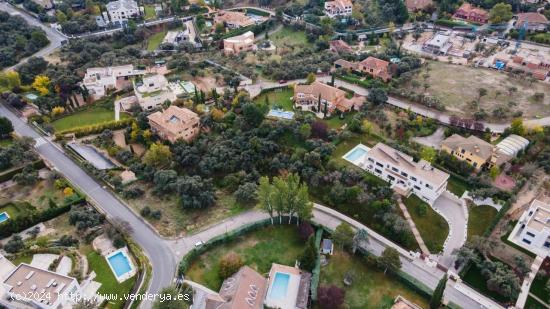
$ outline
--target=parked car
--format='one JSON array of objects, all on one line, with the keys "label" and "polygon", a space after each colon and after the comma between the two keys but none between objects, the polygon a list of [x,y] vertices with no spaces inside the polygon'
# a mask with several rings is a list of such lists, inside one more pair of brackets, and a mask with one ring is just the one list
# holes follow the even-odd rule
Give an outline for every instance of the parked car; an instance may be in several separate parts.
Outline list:
[{"label": "parked car", "polygon": [[279,80],[279,84],[283,84],[287,83],[287,80]]}]

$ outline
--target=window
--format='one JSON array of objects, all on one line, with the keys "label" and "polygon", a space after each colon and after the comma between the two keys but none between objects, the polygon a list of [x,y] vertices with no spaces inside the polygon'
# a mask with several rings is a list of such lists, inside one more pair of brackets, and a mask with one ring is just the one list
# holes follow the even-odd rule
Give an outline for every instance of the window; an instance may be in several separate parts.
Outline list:
[{"label": "window", "polygon": [[530,232],[526,232],[527,235],[531,237],[534,237],[536,235]]},{"label": "window", "polygon": [[397,173],[400,171],[396,168],[394,167],[390,168],[393,169],[391,170]]},{"label": "window", "polygon": [[414,181],[417,181],[417,178],[413,176],[411,176],[410,179]]},{"label": "window", "polygon": [[384,165],[378,162],[376,162],[376,165],[380,167],[384,167],[382,166]]},{"label": "window", "polygon": [[405,177],[408,177],[408,174],[404,172],[401,172],[401,175]]},{"label": "window", "polygon": [[368,160],[368,161],[373,162],[375,161],[373,159],[369,157]]},{"label": "window", "polygon": [[417,190],[421,190],[421,188],[415,185],[414,184],[414,189]]},{"label": "window", "polygon": [[474,162],[473,165],[475,167],[477,167],[478,164],[476,163],[478,162]]},{"label": "window", "polygon": [[544,247],[549,248],[550,248],[550,241],[549,243],[548,241],[544,243]]},{"label": "window", "polygon": [[383,173],[380,171],[382,170],[377,169],[375,169],[375,172],[379,174]]},{"label": "window", "polygon": [[461,153],[464,154],[465,152],[465,150],[463,149],[461,149]]},{"label": "window", "polygon": [[388,174],[388,179],[390,179],[390,181],[394,181],[395,179],[393,176],[389,175]]},{"label": "window", "polygon": [[434,189],[433,188],[431,185],[427,184],[425,184],[426,187],[430,189]]},{"label": "window", "polygon": [[522,241],[528,244],[531,244],[531,241],[524,238],[523,240],[522,238]]}]

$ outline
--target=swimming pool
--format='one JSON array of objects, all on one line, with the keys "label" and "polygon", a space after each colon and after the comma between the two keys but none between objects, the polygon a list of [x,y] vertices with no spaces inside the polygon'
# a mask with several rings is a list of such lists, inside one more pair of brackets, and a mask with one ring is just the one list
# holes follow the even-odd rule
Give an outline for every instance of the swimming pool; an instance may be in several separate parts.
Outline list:
[{"label": "swimming pool", "polygon": [[129,259],[122,251],[118,251],[118,252],[112,255],[107,258],[108,262],[109,263],[117,278],[122,276],[130,272],[132,269]]},{"label": "swimming pool", "polygon": [[354,162],[367,153],[367,150],[365,149],[356,147],[353,150],[346,154],[344,158],[349,161],[350,161]]},{"label": "swimming pool", "polygon": [[289,274],[277,272],[275,275],[271,288],[269,296],[274,299],[282,299],[286,297],[287,293],[290,276]]},{"label": "swimming pool", "polygon": [[8,220],[9,219],[9,215],[5,212],[1,212],[3,213],[0,213],[0,223],[2,223]]},{"label": "swimming pool", "polygon": [[288,120],[293,119],[294,113],[295,112],[281,110],[277,109],[271,109],[268,114],[267,116],[270,117],[275,117]]}]

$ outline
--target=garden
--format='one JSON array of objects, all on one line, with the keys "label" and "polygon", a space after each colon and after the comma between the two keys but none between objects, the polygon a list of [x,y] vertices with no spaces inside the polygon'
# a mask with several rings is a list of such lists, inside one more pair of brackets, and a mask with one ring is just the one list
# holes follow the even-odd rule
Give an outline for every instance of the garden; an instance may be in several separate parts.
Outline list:
[{"label": "garden", "polygon": [[[104,106],[106,104],[101,104],[96,103],[96,104],[81,109],[71,114],[58,119],[51,123],[56,132],[62,132],[72,130],[83,127],[103,124],[113,122],[115,121],[115,113],[113,108],[108,108]],[[119,118],[124,119],[129,117],[126,113],[121,113]],[[112,102],[110,102],[112,106]]]},{"label": "garden", "polygon": [[473,205],[468,207],[469,211],[468,222],[468,229],[467,234],[468,240],[472,240],[473,236],[483,236],[488,227],[489,227],[497,214],[497,210],[491,206],[485,205],[477,206]]},{"label": "garden", "polygon": [[294,92],[291,87],[284,87],[276,89],[265,91],[255,98],[254,97],[254,102],[262,104],[264,103],[268,103],[269,107],[277,109],[282,109],[286,111],[293,111],[293,103],[292,99]]},{"label": "garden", "polygon": [[443,245],[449,233],[449,226],[443,217],[436,212],[427,204],[415,195],[411,195],[407,198],[403,199],[403,203],[404,203],[421,236],[431,253],[438,253],[443,249]]}]

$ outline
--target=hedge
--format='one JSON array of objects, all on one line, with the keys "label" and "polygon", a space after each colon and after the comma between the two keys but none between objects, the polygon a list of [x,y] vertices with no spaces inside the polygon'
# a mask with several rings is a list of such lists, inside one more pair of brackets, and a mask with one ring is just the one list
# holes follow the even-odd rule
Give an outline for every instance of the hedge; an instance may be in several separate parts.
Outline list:
[{"label": "hedge", "polygon": [[98,134],[103,132],[103,131],[108,129],[113,130],[124,128],[130,125],[135,121],[131,118],[121,120],[117,121],[112,121],[96,125],[81,127],[76,128],[62,131],[55,134],[56,139],[62,139],[64,134],[74,133],[76,137],[81,137],[93,134]]},{"label": "hedge", "polygon": [[[13,168],[0,173],[0,182],[4,182],[12,179],[14,175],[15,175],[22,172],[21,171],[28,165],[24,165],[24,166],[15,167]],[[29,164],[35,169],[40,169],[45,167],[45,163],[41,160],[37,160]]]},{"label": "hedge", "polygon": [[68,203],[57,207],[51,207],[41,212],[32,213],[31,215],[27,216],[19,216],[1,224],[0,225],[0,238],[10,237],[13,234],[18,233],[35,225],[39,223],[47,221],[57,217],[62,214],[66,213],[71,209],[72,205],[83,202],[85,200],[82,196],[78,195],[78,199],[73,200]]},{"label": "hedge", "polygon": [[464,23],[445,19],[438,19],[435,23],[435,24],[452,28],[455,27],[472,27]]},{"label": "hedge", "polygon": [[[310,287],[311,295],[311,299],[315,301],[317,300],[317,292],[320,280],[320,265],[321,267],[320,258],[320,253],[317,256],[316,263],[314,268],[312,272],[311,284]],[[320,247],[323,231],[322,227],[316,230],[315,241],[315,245],[317,249],[317,252],[321,252],[320,251]]]}]

